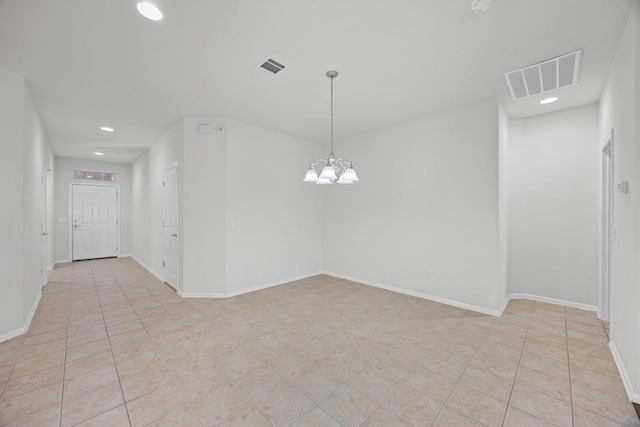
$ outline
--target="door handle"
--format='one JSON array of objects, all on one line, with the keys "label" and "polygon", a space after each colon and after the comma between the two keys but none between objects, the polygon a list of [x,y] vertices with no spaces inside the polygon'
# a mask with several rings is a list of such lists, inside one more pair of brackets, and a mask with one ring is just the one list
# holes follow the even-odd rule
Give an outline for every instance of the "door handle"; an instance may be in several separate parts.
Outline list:
[{"label": "door handle", "polygon": [[75,225],[74,223],[73,228],[76,229],[80,228],[80,226],[76,224]]},{"label": "door handle", "polygon": [[179,235],[175,234],[171,234],[170,237],[176,237]]},{"label": "door handle", "polygon": [[42,236],[46,236],[50,233],[47,232],[42,232]]}]

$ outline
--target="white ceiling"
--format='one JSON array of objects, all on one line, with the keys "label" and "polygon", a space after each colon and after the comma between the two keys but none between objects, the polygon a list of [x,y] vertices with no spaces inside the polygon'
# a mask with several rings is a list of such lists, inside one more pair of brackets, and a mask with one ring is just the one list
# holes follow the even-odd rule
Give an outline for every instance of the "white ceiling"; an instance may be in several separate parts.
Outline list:
[{"label": "white ceiling", "polygon": [[[130,162],[182,118],[192,116],[229,117],[314,141],[328,141],[329,80],[323,75],[331,68],[341,72],[335,83],[336,139],[340,139],[484,99],[501,98],[510,116],[528,116],[598,101],[633,0],[498,0],[490,11],[480,16],[470,9],[471,0],[323,0],[155,0],[166,18],[158,22],[148,21],[137,13],[134,0],[0,0],[0,64],[27,77],[56,155],[91,158],[95,147],[102,147],[106,154],[102,160]],[[537,103],[543,96],[512,102],[501,73],[580,48],[585,48],[579,85],[557,91],[558,102],[544,106]],[[275,79],[256,72],[253,67],[268,54],[288,67]],[[99,130],[100,126],[113,126],[117,131],[109,135]]]}]

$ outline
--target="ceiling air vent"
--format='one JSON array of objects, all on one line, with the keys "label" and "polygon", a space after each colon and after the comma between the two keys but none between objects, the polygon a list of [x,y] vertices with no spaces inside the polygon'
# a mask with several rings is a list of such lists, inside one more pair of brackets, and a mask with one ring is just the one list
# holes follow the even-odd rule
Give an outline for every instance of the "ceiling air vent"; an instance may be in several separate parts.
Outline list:
[{"label": "ceiling air vent", "polygon": [[519,69],[505,73],[504,76],[511,94],[514,100],[520,99],[539,94],[574,85],[578,82],[582,54],[582,50],[578,50],[573,52]]},{"label": "ceiling air vent", "polygon": [[277,61],[270,57],[267,57],[258,64],[255,69],[260,72],[271,76],[275,76],[286,68],[286,66]]}]

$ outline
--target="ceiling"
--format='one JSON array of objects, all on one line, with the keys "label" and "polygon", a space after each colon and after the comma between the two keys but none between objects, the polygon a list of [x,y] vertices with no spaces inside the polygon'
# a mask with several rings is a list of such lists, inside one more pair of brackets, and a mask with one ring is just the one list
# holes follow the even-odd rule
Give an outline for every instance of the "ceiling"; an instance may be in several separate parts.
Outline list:
[{"label": "ceiling", "polygon": [[[470,9],[470,0],[323,0],[153,0],[165,14],[159,23],[147,20],[137,13],[135,0],[0,0],[0,64],[27,77],[55,154],[90,159],[96,146],[104,149],[106,161],[131,162],[183,117],[229,117],[317,142],[327,142],[329,127],[329,82],[324,73],[331,68],[341,72],[335,83],[335,131],[337,140],[485,99],[500,98],[511,117],[525,117],[598,101],[633,0],[498,0],[490,11],[478,15]],[[502,73],[580,48],[585,49],[579,84],[557,91],[558,102],[540,106],[541,96],[511,101]],[[275,79],[254,71],[254,67],[268,55],[288,66]],[[114,127],[114,133],[101,132],[100,126]]]}]

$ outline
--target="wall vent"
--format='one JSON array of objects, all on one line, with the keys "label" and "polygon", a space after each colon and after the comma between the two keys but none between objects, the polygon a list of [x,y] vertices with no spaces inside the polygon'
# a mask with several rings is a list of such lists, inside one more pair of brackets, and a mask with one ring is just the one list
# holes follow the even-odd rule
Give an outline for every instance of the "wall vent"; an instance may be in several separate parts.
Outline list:
[{"label": "wall vent", "polygon": [[578,81],[582,54],[582,49],[576,51],[505,73],[504,77],[510,92],[514,100],[520,99],[566,87],[575,85]]},{"label": "wall vent", "polygon": [[259,63],[254,69],[261,72],[261,73],[269,75],[273,77],[277,75],[284,70],[286,66],[270,57],[267,57]]}]

